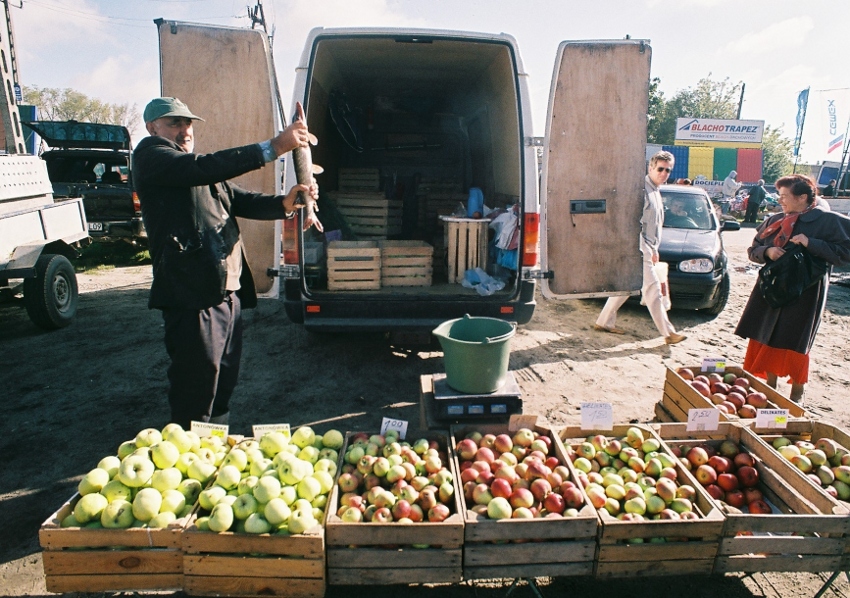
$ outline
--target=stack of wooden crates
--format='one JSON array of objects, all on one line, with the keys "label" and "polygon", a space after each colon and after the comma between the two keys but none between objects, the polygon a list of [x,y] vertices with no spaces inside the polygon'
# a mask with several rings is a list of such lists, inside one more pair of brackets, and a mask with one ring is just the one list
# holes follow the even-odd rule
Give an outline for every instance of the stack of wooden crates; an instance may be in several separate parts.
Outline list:
[{"label": "stack of wooden crates", "polygon": [[378,169],[358,168],[342,168],[339,175],[339,191],[328,192],[328,197],[333,200],[339,211],[344,217],[352,232],[359,237],[378,240],[402,233],[402,200],[386,199],[380,188],[380,178]]}]

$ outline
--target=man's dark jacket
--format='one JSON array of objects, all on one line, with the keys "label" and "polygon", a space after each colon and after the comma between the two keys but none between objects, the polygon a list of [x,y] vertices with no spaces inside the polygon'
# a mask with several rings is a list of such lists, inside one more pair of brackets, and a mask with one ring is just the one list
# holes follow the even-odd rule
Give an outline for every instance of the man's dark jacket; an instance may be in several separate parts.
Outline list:
[{"label": "man's dark jacket", "polygon": [[[249,192],[225,181],[263,166],[265,162],[259,145],[255,144],[202,155],[185,153],[177,144],[162,137],[153,136],[143,139],[133,153],[133,181],[139,197],[153,265],[153,278],[148,307],[160,309],[174,308],[205,309],[221,303],[225,295],[226,274],[225,259],[239,238],[239,228],[234,216],[262,220],[284,219],[283,197]],[[256,292],[251,273],[243,253],[239,295],[244,308],[256,307]]]},{"label": "man's dark jacket", "polygon": [[764,200],[766,196],[766,192],[765,188],[761,185],[754,185],[749,191],[747,203],[748,208],[753,208],[760,207]]}]

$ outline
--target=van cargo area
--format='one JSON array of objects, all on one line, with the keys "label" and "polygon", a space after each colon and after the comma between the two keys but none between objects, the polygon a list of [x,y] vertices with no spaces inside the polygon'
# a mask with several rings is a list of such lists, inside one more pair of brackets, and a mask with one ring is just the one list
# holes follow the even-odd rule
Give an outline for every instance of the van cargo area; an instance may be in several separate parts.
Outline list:
[{"label": "van cargo area", "polygon": [[[517,69],[513,48],[506,42],[447,37],[319,34],[312,46],[306,83],[305,106],[309,128],[320,142],[312,148],[314,162],[325,169],[316,177],[320,185],[319,216],[325,230],[324,236],[312,229],[304,233],[300,249],[293,225],[284,228],[284,263],[296,262],[298,248],[302,253],[302,292],[307,300],[326,301],[343,294],[368,303],[369,298],[398,301],[419,297],[433,301],[459,299],[503,303],[519,296],[521,249],[523,147]],[[505,249],[496,248],[498,231],[488,226],[490,218],[476,221],[465,212],[472,187],[482,190],[484,209],[508,212],[502,220],[517,219],[503,230]],[[460,284],[466,269],[478,266],[505,286],[485,296]]]}]

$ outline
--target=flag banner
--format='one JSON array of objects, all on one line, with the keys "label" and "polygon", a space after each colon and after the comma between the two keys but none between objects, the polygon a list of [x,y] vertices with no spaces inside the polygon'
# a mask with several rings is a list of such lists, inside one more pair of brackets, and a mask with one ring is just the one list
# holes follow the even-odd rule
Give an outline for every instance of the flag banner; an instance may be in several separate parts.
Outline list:
[{"label": "flag banner", "polygon": [[808,107],[805,118],[805,127],[802,135],[800,152],[808,163],[814,163],[827,161],[834,162],[840,162],[844,148],[847,143],[848,126],[850,126],[850,88],[827,90],[812,90],[809,95]]},{"label": "flag banner", "polygon": [[794,157],[798,157],[800,153],[800,148],[808,101],[809,91],[809,87],[800,92],[797,99],[798,109],[796,120],[796,124],[797,126],[793,151]]}]

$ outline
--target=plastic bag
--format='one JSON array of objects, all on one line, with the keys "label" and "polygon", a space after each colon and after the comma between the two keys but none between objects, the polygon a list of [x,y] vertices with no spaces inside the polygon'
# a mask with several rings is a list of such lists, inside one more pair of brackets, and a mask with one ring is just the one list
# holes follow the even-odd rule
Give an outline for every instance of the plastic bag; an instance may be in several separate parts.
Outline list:
[{"label": "plastic bag", "polygon": [[482,296],[487,296],[491,295],[505,287],[505,282],[490,276],[481,268],[470,269],[465,271],[464,278],[461,284],[463,287],[475,289],[478,294]]},{"label": "plastic bag", "polygon": [[[662,305],[668,312],[671,308],[671,303],[668,279],[668,264],[665,262],[658,262],[653,265],[653,269],[659,282],[662,298]],[[646,305],[646,290],[642,288],[642,294],[640,302],[641,305]]]}]

